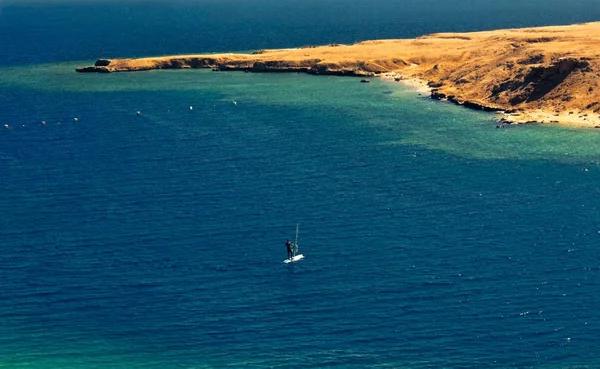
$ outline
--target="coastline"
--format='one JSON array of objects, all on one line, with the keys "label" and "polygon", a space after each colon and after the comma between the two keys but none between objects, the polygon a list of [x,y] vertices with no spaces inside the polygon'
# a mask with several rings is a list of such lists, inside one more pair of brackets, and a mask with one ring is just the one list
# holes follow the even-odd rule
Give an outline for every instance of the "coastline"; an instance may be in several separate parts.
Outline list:
[{"label": "coastline", "polygon": [[527,111],[516,113],[503,113],[500,117],[500,122],[506,122],[506,124],[527,124],[531,123],[552,124],[561,124],[575,127],[590,128],[600,128],[600,118],[596,115],[591,115],[586,112],[577,111],[573,112],[562,112],[558,113],[541,110],[534,111]]},{"label": "coastline", "polygon": [[[501,111],[495,113],[499,122],[498,129],[504,125],[517,124],[560,124],[584,128],[600,128],[600,117],[595,115],[590,115],[585,112],[566,112],[558,113],[540,110],[535,111],[528,111],[509,113]],[[433,90],[428,81],[416,78],[411,78],[403,76],[395,72],[381,74],[379,77],[391,82],[398,82],[413,89],[417,94],[425,96],[431,96]]]},{"label": "coastline", "polygon": [[433,89],[429,86],[428,81],[421,79],[412,77],[407,77],[402,75],[395,72],[388,73],[384,73],[379,76],[384,79],[389,81],[398,82],[415,90],[416,93],[423,95],[431,96],[432,91]]},{"label": "coastline", "polygon": [[584,24],[464,33],[442,33],[423,36],[413,39],[363,41],[352,45],[335,44],[276,50],[260,50],[247,54],[220,54],[184,55],[134,59],[100,59],[92,66],[77,68],[78,72],[110,73],[162,69],[210,68],[214,71],[240,71],[257,73],[274,72],[292,72],[325,75],[376,77],[397,81],[416,88],[419,93],[428,94],[434,99],[447,100],[470,109],[498,112],[499,129],[512,123],[558,123],[584,127],[600,127],[600,30],[600,22]]}]

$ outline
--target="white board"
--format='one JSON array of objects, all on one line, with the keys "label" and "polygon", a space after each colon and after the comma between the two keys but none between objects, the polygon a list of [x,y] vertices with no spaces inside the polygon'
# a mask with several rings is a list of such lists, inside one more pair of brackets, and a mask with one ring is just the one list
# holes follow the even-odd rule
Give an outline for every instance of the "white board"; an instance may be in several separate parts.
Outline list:
[{"label": "white board", "polygon": [[303,259],[304,257],[304,255],[303,254],[299,254],[290,259],[289,258],[283,261],[285,263],[290,263],[299,261]]}]

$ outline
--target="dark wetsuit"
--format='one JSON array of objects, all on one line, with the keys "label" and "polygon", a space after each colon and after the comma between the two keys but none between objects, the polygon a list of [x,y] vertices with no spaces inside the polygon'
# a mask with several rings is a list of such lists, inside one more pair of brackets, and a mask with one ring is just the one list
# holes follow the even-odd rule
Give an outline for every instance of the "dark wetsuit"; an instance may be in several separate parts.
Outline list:
[{"label": "dark wetsuit", "polygon": [[288,259],[289,258],[291,259],[293,256],[293,252],[291,246],[291,242],[288,240],[286,243],[287,251],[288,255]]}]

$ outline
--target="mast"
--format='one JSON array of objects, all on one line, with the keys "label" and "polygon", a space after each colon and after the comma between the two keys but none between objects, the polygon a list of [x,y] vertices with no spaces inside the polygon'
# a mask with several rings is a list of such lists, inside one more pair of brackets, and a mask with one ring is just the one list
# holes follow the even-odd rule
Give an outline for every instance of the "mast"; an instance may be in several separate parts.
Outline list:
[{"label": "mast", "polygon": [[298,250],[298,239],[299,227],[299,223],[297,223],[296,227],[296,231],[294,244],[293,251],[293,257],[295,257]]}]

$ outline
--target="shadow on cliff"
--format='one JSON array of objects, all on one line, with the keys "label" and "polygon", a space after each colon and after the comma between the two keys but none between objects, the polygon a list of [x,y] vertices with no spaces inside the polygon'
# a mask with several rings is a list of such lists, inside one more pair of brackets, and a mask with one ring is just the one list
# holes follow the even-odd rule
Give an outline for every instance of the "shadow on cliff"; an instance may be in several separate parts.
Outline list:
[{"label": "shadow on cliff", "polygon": [[542,98],[559,86],[570,75],[575,71],[579,70],[583,72],[591,71],[587,61],[573,58],[564,58],[558,60],[547,66],[539,66],[531,67],[525,75],[518,76],[517,78],[505,81],[494,87],[490,96],[491,99],[499,100],[501,93],[507,93],[510,98],[508,101],[511,105],[517,105],[521,103],[528,103],[536,101]]}]

